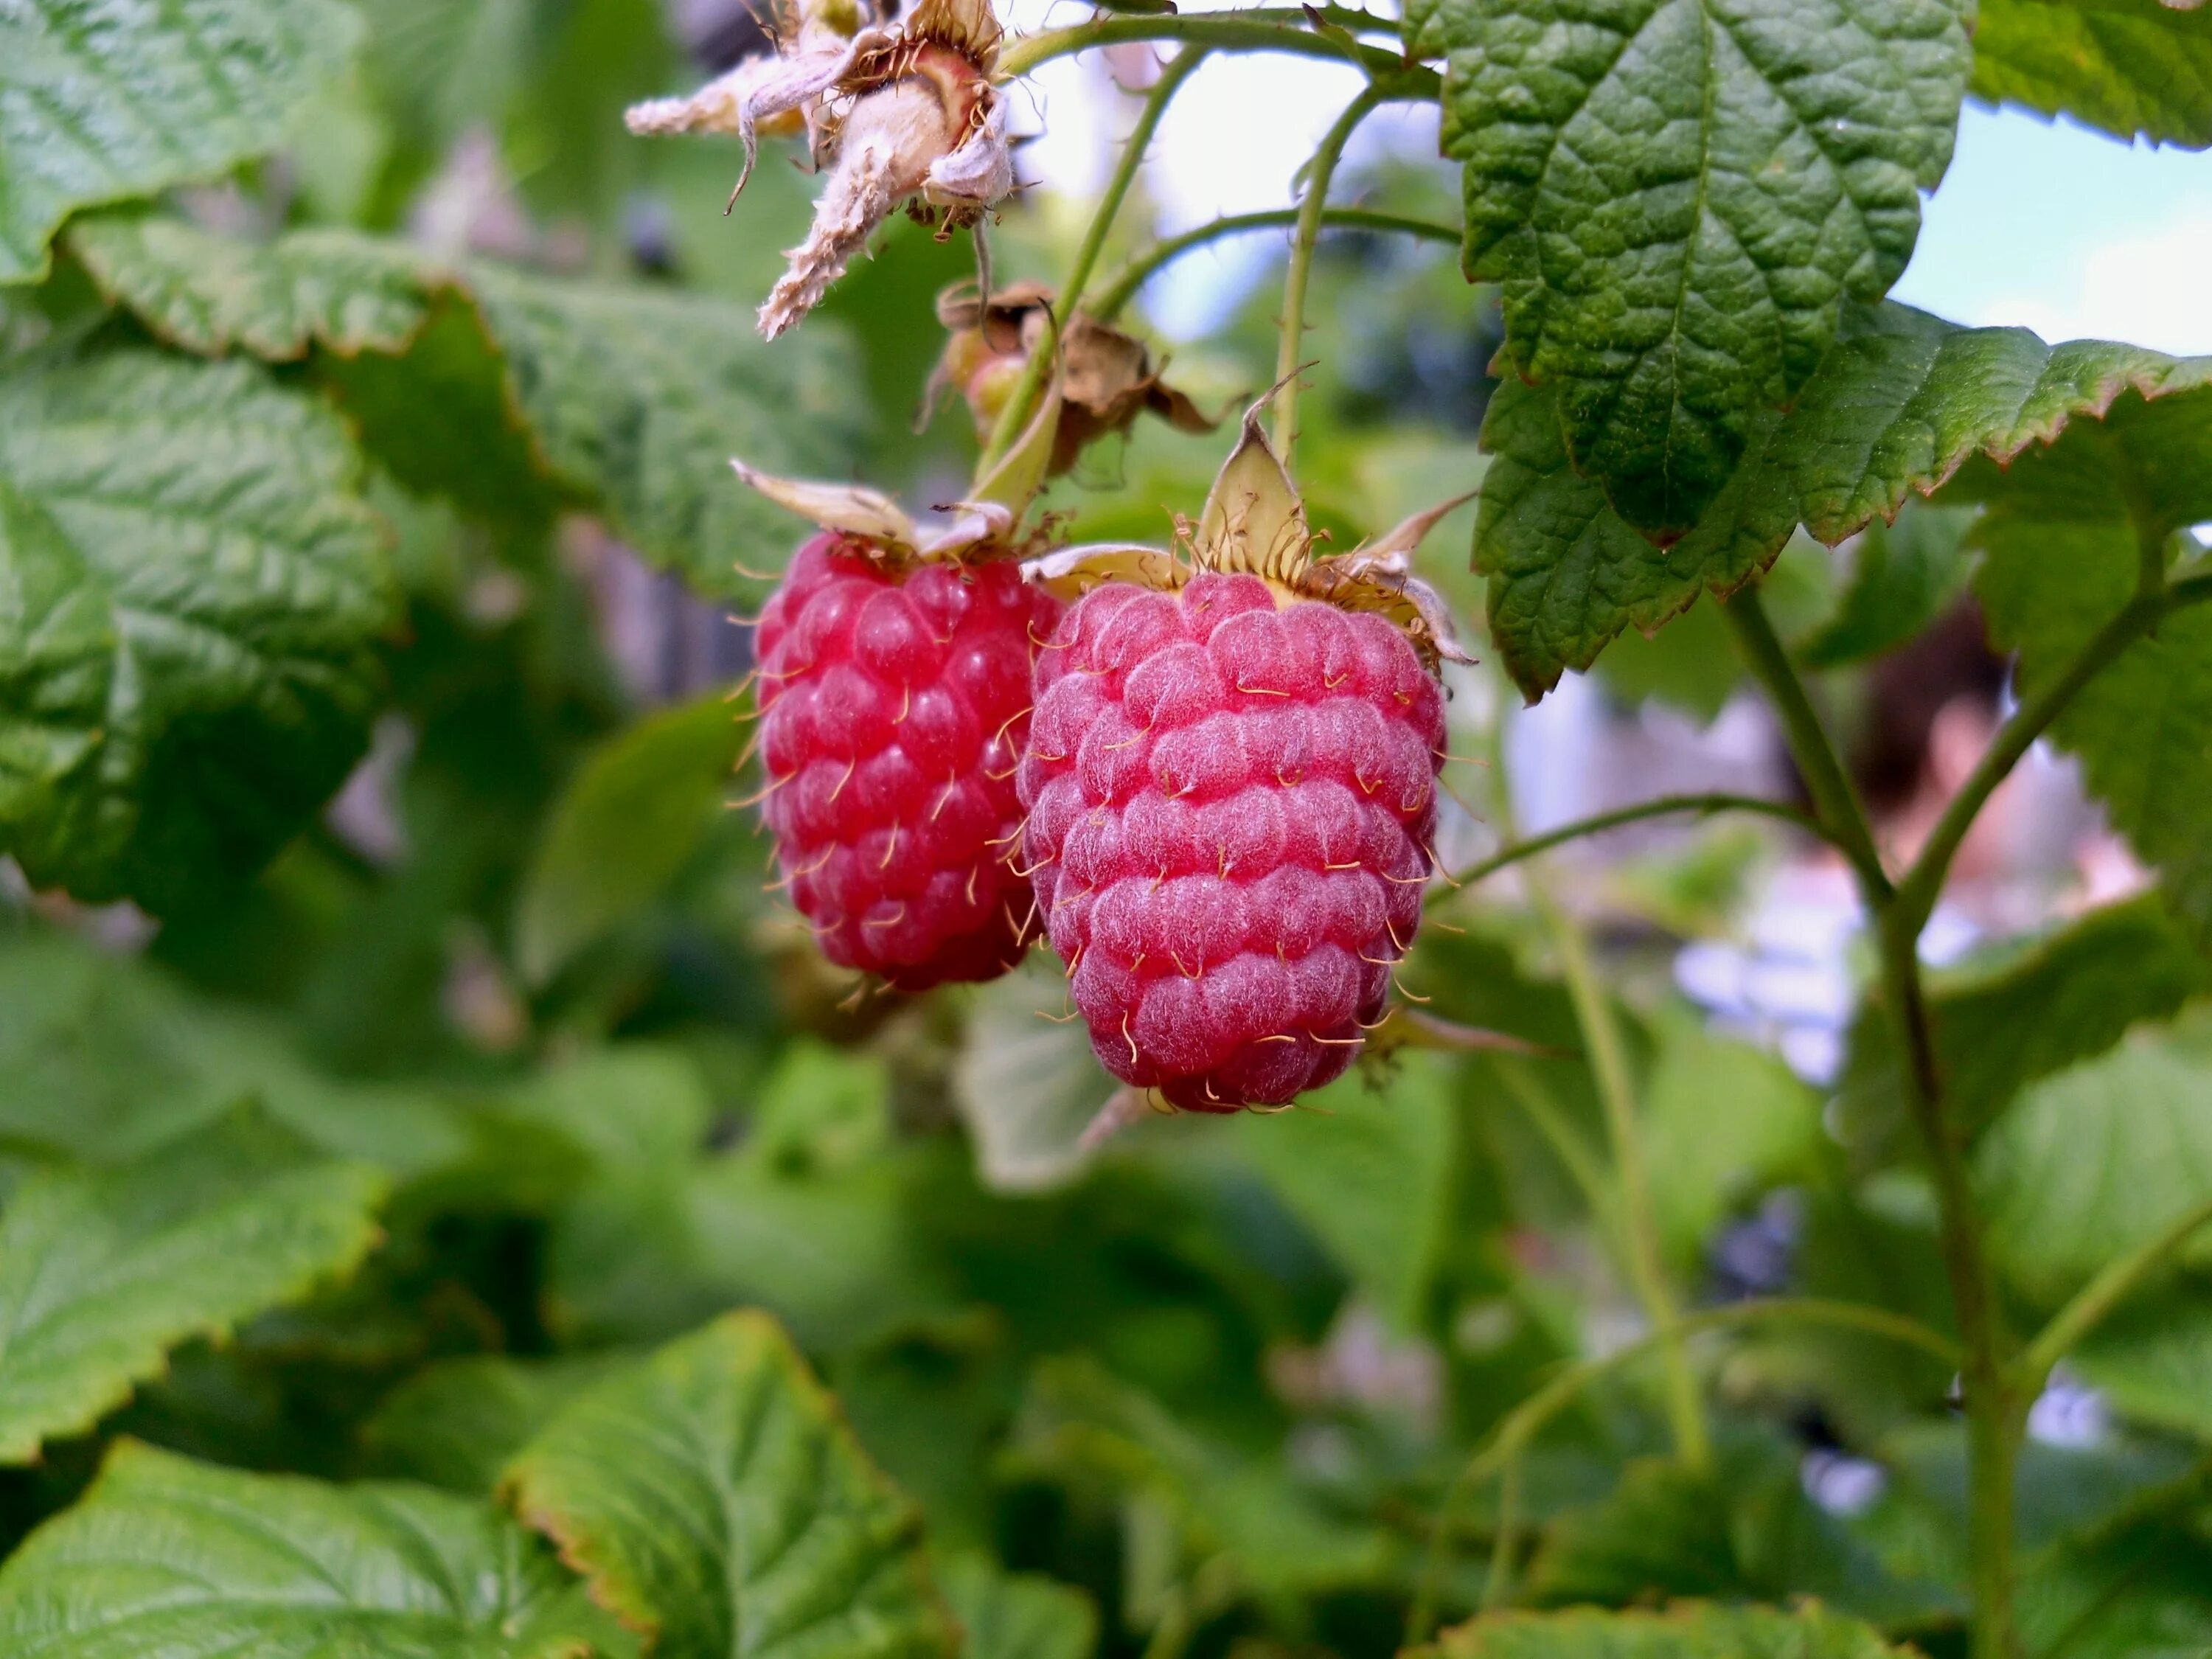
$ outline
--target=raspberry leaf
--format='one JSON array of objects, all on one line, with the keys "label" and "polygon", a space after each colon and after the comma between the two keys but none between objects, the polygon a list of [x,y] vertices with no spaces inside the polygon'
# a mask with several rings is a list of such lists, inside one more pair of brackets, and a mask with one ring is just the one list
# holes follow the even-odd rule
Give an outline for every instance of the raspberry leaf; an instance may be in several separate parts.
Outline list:
[{"label": "raspberry leaf", "polygon": [[1098,1615],[1089,1598],[1080,1591],[1038,1575],[1001,1571],[986,1554],[963,1552],[947,1561],[939,1571],[946,1600],[965,1637],[965,1659],[1088,1659],[1097,1650]]},{"label": "raspberry leaf", "polygon": [[[2212,972],[2156,895],[2094,910],[2023,952],[1996,964],[1963,967],[1933,977],[1927,1007],[1947,1105],[1966,1137],[1979,1135],[2028,1085],[2111,1049],[2135,1024],[2171,1017],[2191,998],[2212,991]],[[1908,1132],[1891,1020],[1887,1010],[1869,1003],[1854,1020],[1840,1097],[1845,1137],[1861,1146]]]},{"label": "raspberry leaf", "polygon": [[157,1653],[181,1659],[287,1659],[307,1653],[404,1655],[410,1659],[573,1659],[623,1651],[623,1638],[544,1547],[488,1504],[403,1483],[335,1486],[302,1478],[226,1470],[127,1440],[116,1447],[83,1500],[38,1530],[0,1571],[0,1648],[21,1659],[104,1659]]},{"label": "raspberry leaf", "polygon": [[33,1176],[14,1192],[0,1220],[0,1463],[28,1462],[46,1438],[84,1431],[161,1368],[166,1352],[191,1337],[222,1337],[245,1317],[301,1297],[319,1281],[351,1271],[377,1239],[373,1212],[384,1193],[384,1179],[367,1166],[318,1157],[295,1136],[257,1118],[228,1120],[124,1166],[104,1171],[55,1170]]},{"label": "raspberry leaf", "polygon": [[822,328],[772,350],[752,337],[743,310],[697,296],[616,284],[562,281],[477,261],[447,265],[402,244],[339,230],[300,231],[255,246],[161,217],[133,213],[90,218],[71,228],[69,246],[106,293],[175,346],[211,355],[241,349],[278,362],[309,358],[363,426],[365,444],[411,487],[455,495],[491,517],[541,516],[564,502],[597,510],[652,561],[675,568],[703,593],[730,595],[741,586],[732,563],[772,567],[792,542],[788,523],[769,504],[729,483],[725,465],[733,451],[779,473],[842,472],[862,428],[859,375],[840,337]]},{"label": "raspberry leaf", "polygon": [[921,1553],[919,1512],[872,1466],[781,1329],[760,1313],[732,1314],[587,1390],[555,1417],[511,1463],[503,1486],[520,1515],[557,1541],[565,1559],[584,1572],[599,1601],[651,1638],[659,1659],[705,1659],[740,1650],[769,1658],[805,1654],[821,1659],[900,1659],[952,1654],[957,1635],[932,1587]]},{"label": "raspberry leaf", "polygon": [[469,1496],[492,1496],[505,1465],[550,1419],[583,1390],[628,1360],[598,1355],[530,1360],[486,1355],[439,1361],[420,1370],[390,1392],[359,1431],[368,1471],[382,1476],[408,1479]]},{"label": "raspberry leaf", "polygon": [[1074,1181],[1091,1159],[1088,1132],[1118,1095],[1117,1085],[1099,1068],[1083,1024],[1073,1018],[1066,976],[1055,960],[1038,955],[976,992],[951,1080],[952,1099],[972,1142],[979,1181],[993,1191],[1013,1193],[1049,1190]]},{"label": "raspberry leaf", "polygon": [[1809,1603],[1788,1613],[1775,1608],[1685,1603],[1662,1613],[1582,1609],[1551,1613],[1516,1613],[1487,1616],[1445,1632],[1432,1649],[1415,1650],[1438,1659],[1880,1659],[1905,1651],[1890,1647],[1868,1626]]},{"label": "raspberry leaf", "polygon": [[1948,0],[1812,0],[1784,7],[1730,0],[1442,0],[1414,22],[1416,41],[1445,49],[1444,151],[1466,163],[1467,273],[1503,284],[1509,361],[1530,381],[1556,389],[1566,450],[1633,530],[1664,545],[1690,531],[1759,436],[1764,416],[1790,404],[1835,337],[1844,302],[1878,301],[1903,270],[1918,231],[1920,190],[1933,188],[1948,166],[1969,61],[1964,8]]},{"label": "raspberry leaf", "polygon": [[1573,470],[1552,394],[1510,381],[1501,387],[1485,424],[1484,443],[1493,453],[1475,535],[1474,567],[1488,578],[1491,633],[1516,680],[1533,699],[1551,688],[1565,670],[1585,668],[1625,626],[1653,630],[1707,591],[1727,594],[1767,568],[1799,523],[1830,545],[1899,510],[1913,492],[1932,495],[1977,453],[2005,464],[2035,443],[2050,444],[2081,416],[2100,419],[2131,391],[2126,407],[2212,386],[2212,359],[2183,359],[2098,341],[2048,346],[2024,330],[1961,329],[1902,306],[1890,304],[1847,313],[1843,336],[1787,416],[1762,415],[1755,441],[1692,533],[1662,553],[1609,508],[1601,488]]},{"label": "raspberry leaf", "polygon": [[355,492],[360,462],[337,416],[246,363],[191,364],[137,350],[41,363],[0,380],[0,592],[16,596],[0,613],[0,848],[13,854],[34,884],[60,885],[83,898],[131,897],[161,910],[210,881],[236,880],[259,867],[334,791],[364,749],[383,683],[373,648],[393,612],[375,521]]},{"label": "raspberry leaf", "polygon": [[1973,94],[1993,101],[2011,101],[2050,116],[2066,115],[2130,139],[2137,137],[2199,148],[2212,144],[2212,9],[2169,0],[2079,0],[2062,4],[2045,0],[1982,0],[1974,39]]},{"label": "raspberry leaf", "polygon": [[643,909],[662,893],[708,837],[731,782],[744,735],[728,703],[718,694],[654,715],[624,731],[588,756],[555,805],[525,877],[517,908],[515,946],[518,966],[531,981],[544,984],[584,948]]},{"label": "raspberry leaf", "polygon": [[[2046,1079],[2030,1090],[1984,1137],[1976,1153],[1973,1174],[1990,1221],[1993,1257],[2025,1297],[2039,1306],[2055,1306],[2125,1251],[2161,1231],[2212,1188],[2212,1031],[2201,1016],[2172,1027],[2147,1030],[2100,1058]],[[2201,1237],[2183,1257],[2200,1263],[2207,1258]]]},{"label": "raspberry leaf", "polygon": [[0,14],[0,109],[5,109],[6,146],[0,153],[0,284],[39,279],[48,268],[48,240],[70,213],[86,206],[147,195],[177,184],[212,178],[278,145],[290,116],[341,70],[360,33],[355,13],[331,0],[191,0],[131,11],[63,0],[24,0]]}]

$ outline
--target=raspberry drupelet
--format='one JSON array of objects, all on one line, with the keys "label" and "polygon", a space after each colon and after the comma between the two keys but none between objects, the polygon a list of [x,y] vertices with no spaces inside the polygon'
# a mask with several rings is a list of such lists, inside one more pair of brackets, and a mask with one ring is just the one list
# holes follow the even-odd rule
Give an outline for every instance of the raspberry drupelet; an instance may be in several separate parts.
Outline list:
[{"label": "raspberry drupelet", "polygon": [[1031,890],[1012,867],[1021,817],[1013,772],[1026,735],[1032,653],[1056,623],[1060,603],[1024,580],[1013,562],[900,563],[865,538],[832,530],[805,544],[762,615],[757,635],[761,714],[759,750],[769,781],[762,808],[789,896],[831,962],[877,975],[901,991],[995,977],[1018,962],[1035,933]]},{"label": "raspberry drupelet", "polygon": [[[1450,649],[1440,609],[1408,581],[1395,537],[1367,553],[1314,562],[1303,511],[1251,422],[1196,535],[1194,574],[1151,565],[1152,585],[1109,579],[1075,602],[1037,659],[1036,704],[1020,775],[1026,856],[1052,945],[1068,966],[1072,994],[1107,1070],[1182,1109],[1212,1111],[1282,1103],[1343,1073],[1383,1012],[1393,967],[1413,941],[1429,873],[1444,725],[1442,690],[1424,654]],[[1063,578],[1085,568],[1080,549],[1054,568]],[[1132,549],[1098,561],[1121,572]]]}]

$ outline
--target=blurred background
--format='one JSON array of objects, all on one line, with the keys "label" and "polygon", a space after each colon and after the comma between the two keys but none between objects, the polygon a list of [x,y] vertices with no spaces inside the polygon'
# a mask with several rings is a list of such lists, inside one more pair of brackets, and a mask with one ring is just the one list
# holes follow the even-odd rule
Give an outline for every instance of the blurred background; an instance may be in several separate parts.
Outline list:
[{"label": "blurred background", "polygon": [[[427,1364],[495,1354],[580,1365],[606,1344],[660,1339],[737,1300],[775,1308],[823,1366],[870,1448],[925,1504],[936,1537],[1085,1587],[1116,1651],[1390,1650],[1437,1507],[1468,1446],[1564,1357],[1613,1347],[1641,1329],[1553,1128],[1594,1134],[1597,1110],[1528,872],[1509,872],[1454,905],[1406,975],[1449,1018],[1524,1038],[1534,1055],[1399,1054],[1286,1119],[1144,1123],[1094,1149],[1079,1138],[1109,1091],[1066,1027],[1049,964],[971,995],[857,1000],[774,902],[751,815],[723,808],[740,737],[720,700],[750,665],[746,629],[581,515],[518,535],[426,497],[392,497],[407,620],[389,655],[396,703],[325,819],[249,886],[149,915],[34,894],[5,866],[6,904],[84,950],[7,954],[13,1086],[82,1102],[141,1085],[292,1091],[422,1142],[392,1247],[356,1286],[185,1357],[125,1414],[133,1431],[251,1465],[422,1474],[448,1453],[409,1432]],[[1923,1194],[1893,1163],[1894,1103],[1851,1064],[1869,954],[1843,866],[1773,824],[1644,824],[1562,849],[1540,879],[1596,944],[1633,1033],[1669,1263],[1696,1301],[1862,1284],[1944,1319]],[[580,277],[665,285],[756,305],[806,222],[813,185],[776,144],[727,218],[733,143],[629,138],[623,104],[689,87],[765,43],[737,0],[374,0],[363,54],[280,158],[238,184],[184,193],[191,216],[237,234],[349,225]],[[1974,107],[1898,297],[1955,319],[2212,352],[2212,161]],[[1517,834],[1671,792],[1797,793],[1796,781],[1706,601],[1651,641],[1631,635],[1530,709],[1486,666],[1455,672],[1446,861],[1465,866]],[[1741,1351],[1723,1376],[1765,1514],[1801,1516],[1788,1561],[1730,1556],[1747,1590],[1840,1584],[1903,1629],[1955,1612],[1942,1535],[1956,1468],[1940,1373],[1842,1337]],[[1767,583],[1770,608],[1839,729],[1887,845],[1908,855],[2006,712],[2011,690],[1968,597],[1961,512],[1916,507],[1835,552],[1794,543]],[[1299,482],[1340,546],[1476,486],[1498,312],[1445,246],[1338,232],[1317,260]],[[1173,105],[1103,267],[1160,234],[1293,201],[1292,173],[1357,85],[1304,59],[1243,58],[1206,65]],[[957,398],[917,422],[942,339],[933,296],[974,273],[969,246],[896,221],[806,328],[848,337],[874,419],[847,471],[921,507],[959,493],[976,449]],[[1984,816],[1927,941],[1936,963],[1978,972],[2053,924],[2145,884],[2062,760],[2039,747]],[[1023,186],[991,236],[1000,281],[1060,272],[1157,59],[1121,48],[1054,63],[1015,97]],[[1269,378],[1285,233],[1267,231],[1188,256],[1146,287],[1128,315],[1202,410],[1230,411]],[[1054,489],[1079,538],[1158,537],[1199,505],[1227,441],[1143,420]],[[1434,112],[1390,109],[1359,134],[1332,200],[1455,223],[1456,171],[1437,159]],[[1663,1437],[1648,1394],[1623,1386],[1532,1468],[1526,1502],[1539,1518],[1595,1498]],[[2033,1425],[2051,1455],[2143,1459],[2090,1376],[2069,1375]],[[1483,655],[1468,507],[1432,534],[1422,559]],[[426,1099],[560,1133],[441,1162]],[[82,1478],[90,1457],[63,1448],[40,1469],[0,1473],[0,1513],[25,1526]],[[1445,1598],[1463,1606],[1496,1516],[1470,1502]],[[1025,1],[1006,21],[1032,30],[1085,14]],[[710,550],[772,571],[787,546]]]}]

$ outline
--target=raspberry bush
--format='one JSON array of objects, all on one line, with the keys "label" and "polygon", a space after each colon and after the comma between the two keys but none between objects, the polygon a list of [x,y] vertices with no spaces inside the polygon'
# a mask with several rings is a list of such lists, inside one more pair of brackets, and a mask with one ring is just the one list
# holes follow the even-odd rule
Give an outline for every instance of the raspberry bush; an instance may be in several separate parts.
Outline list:
[{"label": "raspberry bush", "polygon": [[[0,25],[0,1653],[28,1658],[1211,1659],[2155,1655],[2212,1650],[2212,360],[1952,323],[1891,301],[1971,98],[2195,151],[2212,145],[2212,9],[2168,0],[1407,0],[1402,17],[1349,6],[998,14],[981,0],[743,6],[649,0],[13,0]],[[1313,153],[1281,157],[1293,205],[1174,228],[1152,206],[1212,166],[1171,107],[1277,128],[1330,75],[1340,100]],[[1257,289],[1218,265],[1219,325],[1170,349],[1152,302],[1231,237],[1274,255]],[[1116,112],[1103,184],[1089,199],[1020,141],[1086,97]],[[1240,54],[1311,70],[1250,109],[1210,69]],[[1375,139],[1389,106],[1434,112],[1438,155]],[[2050,806],[2056,757],[2100,819],[2079,835]],[[1717,792],[1668,757],[1698,744],[1751,782]],[[1579,724],[1524,713],[1575,678]],[[2065,834],[2082,871],[2021,850]]]}]

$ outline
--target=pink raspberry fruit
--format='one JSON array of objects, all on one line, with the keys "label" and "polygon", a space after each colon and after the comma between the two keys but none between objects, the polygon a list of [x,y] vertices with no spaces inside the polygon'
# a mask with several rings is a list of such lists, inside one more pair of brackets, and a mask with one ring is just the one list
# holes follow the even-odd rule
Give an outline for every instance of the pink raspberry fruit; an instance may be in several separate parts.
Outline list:
[{"label": "pink raspberry fruit", "polygon": [[1444,724],[1441,690],[1412,641],[1388,619],[1313,599],[1287,599],[1255,575],[1203,572],[1176,592],[1109,581],[1074,603],[1037,659],[1035,711],[1019,778],[1027,858],[1053,946],[1070,966],[1072,991],[1101,1063],[1118,1078],[1187,1109],[1212,1111],[1284,1103],[1343,1073],[1384,1007],[1392,967],[1413,940],[1428,875]]},{"label": "pink raspberry fruit", "polygon": [[1012,562],[898,564],[872,556],[869,543],[833,531],[806,543],[763,612],[756,637],[762,708],[759,745],[769,781],[763,811],[791,897],[831,962],[875,974],[902,991],[996,977],[1018,961],[1035,932],[1031,894],[1012,860],[1021,817],[1014,775],[1027,731],[1032,658],[1062,610],[1057,599],[1025,582]]}]

